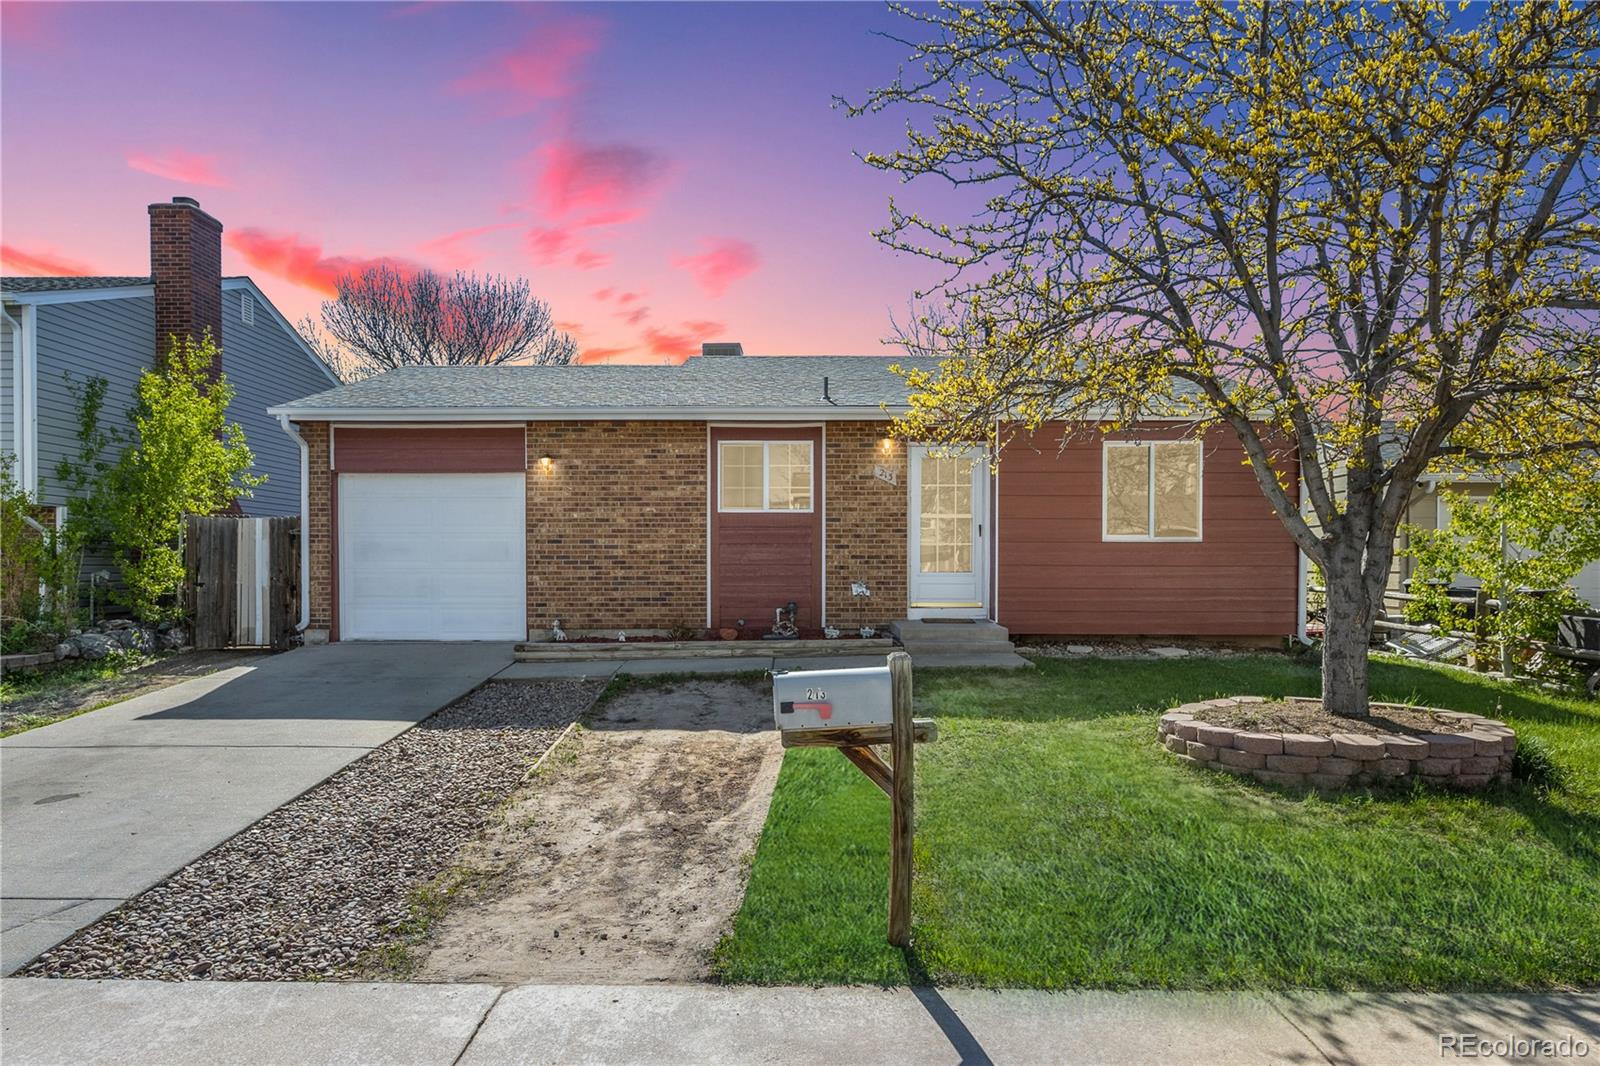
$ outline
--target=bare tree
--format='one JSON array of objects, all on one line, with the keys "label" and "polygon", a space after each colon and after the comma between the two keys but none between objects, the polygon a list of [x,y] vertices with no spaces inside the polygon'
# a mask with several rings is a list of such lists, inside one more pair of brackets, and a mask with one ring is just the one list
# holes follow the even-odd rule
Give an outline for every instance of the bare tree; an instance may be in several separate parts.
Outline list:
[{"label": "bare tree", "polygon": [[321,314],[326,336],[306,322],[307,338],[346,380],[407,366],[495,366],[511,363],[568,364],[577,352],[573,337],[554,328],[548,304],[533,297],[526,279],[459,273],[447,276],[426,270],[410,272],[380,263],[339,278],[336,299],[323,304]]}]

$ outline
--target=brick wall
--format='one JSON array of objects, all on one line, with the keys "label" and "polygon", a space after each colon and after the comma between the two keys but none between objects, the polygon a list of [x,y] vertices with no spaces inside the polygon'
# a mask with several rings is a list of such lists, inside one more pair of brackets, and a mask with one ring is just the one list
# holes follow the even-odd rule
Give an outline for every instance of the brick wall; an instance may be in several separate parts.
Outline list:
[{"label": "brick wall", "polygon": [[[894,439],[886,452],[880,443],[890,435],[888,422],[833,422],[826,426],[826,513],[825,520],[827,617],[829,624],[847,630],[866,624],[880,625],[905,616],[907,597],[907,445]],[[858,579],[868,582],[871,598],[852,597],[850,584]],[[894,471],[895,484],[886,483],[874,474],[879,465]]]},{"label": "brick wall", "polygon": [[[200,339],[208,329],[219,348],[223,345],[221,287],[221,223],[189,202],[149,204],[151,269],[155,292],[155,357],[159,361],[169,353],[172,337]],[[213,374],[222,368],[213,366]]]},{"label": "brick wall", "polygon": [[[558,617],[566,629],[664,629],[679,625],[704,627],[706,608],[706,425],[688,422],[567,422],[528,424],[528,617],[531,630],[547,629]],[[553,458],[548,471],[539,460],[543,455]]]},{"label": "brick wall", "polygon": [[302,534],[309,537],[309,586],[311,602],[309,628],[327,631],[332,627],[332,477],[329,467],[329,427],[327,423],[297,423],[297,429],[308,445],[308,495],[310,528]]}]

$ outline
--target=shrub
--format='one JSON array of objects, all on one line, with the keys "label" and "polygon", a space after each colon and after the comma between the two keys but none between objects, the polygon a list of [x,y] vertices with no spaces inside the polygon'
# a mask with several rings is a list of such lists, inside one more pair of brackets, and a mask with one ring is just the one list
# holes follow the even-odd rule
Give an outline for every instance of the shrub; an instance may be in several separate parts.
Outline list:
[{"label": "shrub", "polygon": [[1541,737],[1525,734],[1518,737],[1518,746],[1515,753],[1512,771],[1514,777],[1540,792],[1557,791],[1565,786],[1565,772],[1563,767],[1558,763],[1550,746]]}]

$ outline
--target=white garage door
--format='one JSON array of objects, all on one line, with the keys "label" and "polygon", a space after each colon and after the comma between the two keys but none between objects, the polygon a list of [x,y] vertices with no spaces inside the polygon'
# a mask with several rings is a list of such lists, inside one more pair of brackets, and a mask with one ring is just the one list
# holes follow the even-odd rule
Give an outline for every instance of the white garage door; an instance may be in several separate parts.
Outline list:
[{"label": "white garage door", "polygon": [[338,483],[340,638],[348,640],[516,640],[526,639],[525,478],[519,474],[343,474]]}]

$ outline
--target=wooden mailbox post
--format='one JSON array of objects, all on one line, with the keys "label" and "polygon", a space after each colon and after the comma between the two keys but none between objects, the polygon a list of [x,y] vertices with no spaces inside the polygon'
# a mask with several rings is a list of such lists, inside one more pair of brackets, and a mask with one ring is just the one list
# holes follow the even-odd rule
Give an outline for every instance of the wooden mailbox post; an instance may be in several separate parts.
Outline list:
[{"label": "wooden mailbox post", "polygon": [[[888,655],[892,717],[888,725],[849,725],[782,733],[784,747],[835,747],[889,796],[891,811],[888,941],[903,948],[910,944],[914,803],[914,743],[935,741],[938,732],[931,719],[913,719],[912,663],[908,654],[899,650]],[[886,763],[873,748],[886,743],[890,749],[890,763]]]}]

